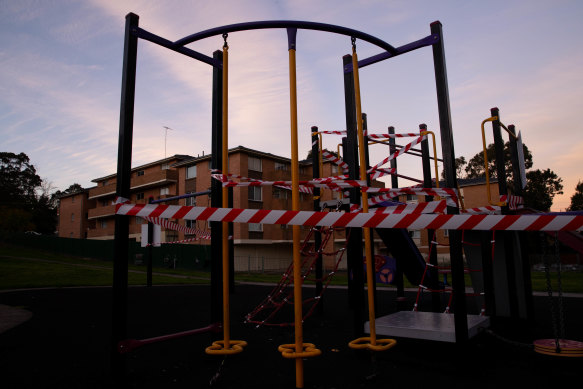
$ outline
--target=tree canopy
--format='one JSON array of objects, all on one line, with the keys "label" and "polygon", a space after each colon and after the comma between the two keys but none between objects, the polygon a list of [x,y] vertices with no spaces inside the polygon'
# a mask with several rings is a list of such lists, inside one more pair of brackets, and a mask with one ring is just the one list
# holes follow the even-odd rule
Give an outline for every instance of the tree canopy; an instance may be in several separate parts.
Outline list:
[{"label": "tree canopy", "polygon": [[56,225],[56,208],[51,203],[50,184],[43,186],[44,182],[37,173],[28,156],[24,153],[0,152],[0,210],[3,216],[0,220],[0,231],[25,231],[32,230],[42,233],[54,233]]},{"label": "tree canopy", "polygon": [[[541,169],[526,171],[527,186],[524,188],[523,195],[526,206],[542,211],[549,211],[552,205],[553,199],[556,195],[563,193],[562,179],[550,169],[542,170]],[[478,178],[485,177],[484,153],[481,151],[476,154],[466,163],[465,158],[461,157],[455,159],[456,172],[459,178]],[[514,189],[512,165],[510,155],[510,142],[506,142],[504,148],[504,162],[505,170],[508,181],[508,189],[511,194]],[[496,166],[497,166],[494,144],[493,143],[487,146],[488,171],[491,178],[497,178]],[[531,169],[533,165],[533,155],[524,143],[523,148],[526,169]],[[462,176],[462,170],[466,172]]]},{"label": "tree canopy", "polygon": [[570,205],[568,209],[570,211],[583,210],[583,182],[579,180],[577,186],[576,184],[575,192],[571,197],[571,201]]}]

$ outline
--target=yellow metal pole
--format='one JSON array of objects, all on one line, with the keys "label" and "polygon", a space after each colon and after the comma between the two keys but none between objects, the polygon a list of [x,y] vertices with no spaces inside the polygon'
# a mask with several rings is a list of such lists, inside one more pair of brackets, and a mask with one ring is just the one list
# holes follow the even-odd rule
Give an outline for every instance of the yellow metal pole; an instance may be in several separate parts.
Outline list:
[{"label": "yellow metal pole", "polygon": [[[360,93],[358,63],[356,47],[353,43],[352,56],[353,72],[355,97],[359,156],[360,172],[360,180],[366,180],[367,174],[366,170],[365,150]],[[369,227],[364,227],[365,252],[367,272],[367,282],[369,321],[370,333],[370,344],[376,347],[376,337],[375,314],[374,304],[373,283],[374,272],[373,261],[371,257],[371,233]],[[366,191],[362,190],[362,201],[363,213],[368,213],[368,197]]]},{"label": "yellow metal pole", "polygon": [[[223,300],[223,323],[224,349],[230,349],[230,312],[229,289],[229,252],[228,237],[229,231],[227,222],[222,222],[222,264],[223,270],[222,278]],[[228,46],[225,42],[223,49],[223,68],[222,91],[222,171],[224,175],[228,174]],[[222,193],[222,204],[223,208],[228,208],[228,188],[223,186]]]},{"label": "yellow metal pole", "polygon": [[[289,48],[290,102],[291,137],[292,181],[292,211],[300,211],[299,186],[299,174],[297,112],[296,62],[295,49]],[[303,352],[303,331],[302,290],[300,246],[300,226],[295,225],[292,227],[293,235],[293,261],[294,295],[295,352],[299,354]],[[296,376],[296,388],[303,388],[304,384],[303,365],[303,358],[295,358]]]}]

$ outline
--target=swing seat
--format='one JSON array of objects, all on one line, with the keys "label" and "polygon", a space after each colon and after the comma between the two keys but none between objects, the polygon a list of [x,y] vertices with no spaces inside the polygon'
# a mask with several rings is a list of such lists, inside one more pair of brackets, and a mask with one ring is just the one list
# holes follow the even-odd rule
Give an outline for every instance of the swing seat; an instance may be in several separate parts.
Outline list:
[{"label": "swing seat", "polygon": [[556,340],[554,339],[540,339],[533,342],[535,352],[542,354],[554,356],[571,357],[583,357],[583,342],[575,341],[573,340],[559,339],[559,346],[557,349]]}]

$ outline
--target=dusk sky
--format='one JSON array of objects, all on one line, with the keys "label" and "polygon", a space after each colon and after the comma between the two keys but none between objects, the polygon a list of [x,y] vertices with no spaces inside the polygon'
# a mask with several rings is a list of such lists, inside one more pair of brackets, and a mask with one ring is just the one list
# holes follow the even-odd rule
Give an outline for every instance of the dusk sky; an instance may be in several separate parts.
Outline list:
[{"label": "dusk sky", "polygon": [[[314,0],[244,1],[0,0],[0,151],[23,152],[30,157],[40,176],[62,191],[75,182],[87,188],[94,185],[90,180],[116,172],[125,14],[132,12],[140,16],[140,27],[172,41],[205,29],[235,23],[264,20],[303,20],[340,25],[369,33],[397,47],[430,35],[430,23],[439,20],[443,26],[456,156],[471,157],[482,149],[480,122],[489,116],[491,107],[499,107],[503,124],[515,124],[533,155],[534,169],[551,169],[563,179],[565,195],[555,198],[552,210],[565,210],[578,181],[583,179],[583,139],[579,114],[583,112],[583,2],[575,0],[531,1],[391,1],[387,0],[319,1]],[[165,157],[165,126],[172,128],[167,135],[166,153],[195,155],[210,153],[212,67],[140,39],[138,46],[138,64],[134,128],[133,167]],[[231,33],[229,37],[230,80],[229,91],[229,147],[242,146],[290,157],[288,55],[285,29]],[[399,132],[414,132],[422,122],[432,131],[439,132],[431,48],[425,48],[361,69],[362,110],[368,115],[368,131],[381,134],[391,125]],[[300,159],[310,150],[309,128],[315,124],[322,130],[345,130],[342,56],[351,52],[350,37],[322,32],[299,30],[297,38],[298,115]],[[399,173],[421,178],[421,160],[412,156],[399,157]],[[224,44],[219,35],[188,46],[209,56]],[[378,47],[357,40],[359,59],[381,52]],[[371,164],[376,164],[389,154],[384,145],[371,148]],[[337,135],[324,138],[324,146],[333,150],[341,140]],[[488,143],[492,142],[491,129],[488,125]],[[401,187],[412,184],[402,180]]]}]

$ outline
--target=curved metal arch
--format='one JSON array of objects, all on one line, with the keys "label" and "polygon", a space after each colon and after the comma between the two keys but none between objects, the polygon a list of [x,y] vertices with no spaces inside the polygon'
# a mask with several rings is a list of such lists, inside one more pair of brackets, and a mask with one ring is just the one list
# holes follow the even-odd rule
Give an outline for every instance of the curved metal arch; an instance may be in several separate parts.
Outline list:
[{"label": "curved metal arch", "polygon": [[232,32],[261,29],[280,28],[291,28],[315,30],[335,33],[360,39],[375,45],[392,54],[396,54],[396,50],[393,46],[382,40],[373,36],[360,31],[340,26],[329,24],[305,21],[281,20],[274,20],[270,21],[260,21],[232,24],[213,28],[189,35],[174,42],[175,46],[183,46],[209,37]]}]

